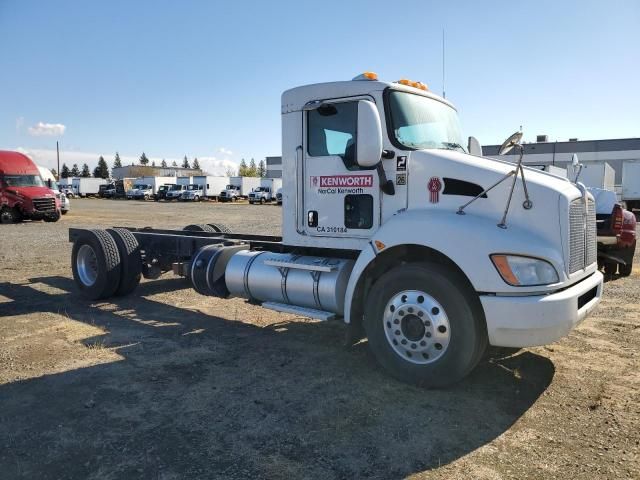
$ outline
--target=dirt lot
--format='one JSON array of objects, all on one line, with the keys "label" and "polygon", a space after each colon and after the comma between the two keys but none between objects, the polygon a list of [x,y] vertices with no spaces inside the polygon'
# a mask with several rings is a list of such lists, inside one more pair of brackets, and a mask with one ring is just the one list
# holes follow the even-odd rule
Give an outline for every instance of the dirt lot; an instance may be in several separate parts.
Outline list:
[{"label": "dirt lot", "polygon": [[363,343],[348,349],[342,346],[344,327],[337,323],[322,323],[266,311],[237,300],[219,300],[198,295],[182,280],[168,275],[156,281],[144,281],[134,295],[106,302],[90,303],[78,297],[71,276],[67,227],[117,225],[179,227],[189,223],[224,222],[237,231],[279,233],[280,207],[204,204],[163,204],[101,200],[75,200],[72,212],[56,224],[28,223],[0,227],[0,478],[138,478],[169,479],[192,478],[405,478],[640,478],[640,274],[640,268],[630,277],[607,281],[602,307],[567,338],[551,346],[522,350],[509,356],[493,356],[482,363],[471,376],[451,390],[427,391],[391,380],[376,364]]}]

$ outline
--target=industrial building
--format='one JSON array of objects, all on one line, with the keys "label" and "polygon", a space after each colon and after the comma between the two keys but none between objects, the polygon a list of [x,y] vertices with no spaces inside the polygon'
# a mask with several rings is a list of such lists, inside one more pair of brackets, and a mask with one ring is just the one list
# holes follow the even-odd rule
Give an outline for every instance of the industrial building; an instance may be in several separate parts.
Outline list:
[{"label": "industrial building", "polygon": [[269,156],[265,158],[266,164],[266,178],[282,178],[282,156]]},{"label": "industrial building", "polygon": [[[622,185],[623,164],[627,162],[640,161],[640,138],[613,139],[593,140],[582,141],[575,139],[564,141],[549,142],[547,135],[538,135],[536,142],[523,144],[524,150],[523,162],[528,166],[541,167],[549,165],[564,168],[571,163],[572,155],[577,154],[580,162],[587,166],[591,163],[608,163],[615,171],[615,185]],[[503,156],[498,155],[500,145],[483,146],[483,155],[490,157],[512,161],[519,152],[515,149]]]}]

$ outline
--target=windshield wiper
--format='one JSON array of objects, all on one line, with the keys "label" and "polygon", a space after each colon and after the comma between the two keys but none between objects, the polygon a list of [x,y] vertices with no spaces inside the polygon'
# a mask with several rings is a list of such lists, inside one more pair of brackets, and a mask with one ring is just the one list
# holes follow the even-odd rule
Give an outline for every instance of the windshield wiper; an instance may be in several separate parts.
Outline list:
[{"label": "windshield wiper", "polygon": [[459,149],[464,152],[466,152],[466,150],[460,144],[453,142],[441,142],[445,149],[450,150],[454,150]]}]

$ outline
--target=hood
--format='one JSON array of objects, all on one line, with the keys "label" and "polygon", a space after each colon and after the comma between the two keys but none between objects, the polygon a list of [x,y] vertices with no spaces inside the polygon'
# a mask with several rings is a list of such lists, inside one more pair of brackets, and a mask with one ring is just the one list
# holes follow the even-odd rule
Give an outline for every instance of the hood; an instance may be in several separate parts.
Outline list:
[{"label": "hood", "polygon": [[46,187],[31,186],[29,187],[7,187],[4,191],[12,192],[18,196],[31,199],[35,198],[48,197],[55,197],[55,193],[50,189]]},{"label": "hood", "polygon": [[[507,174],[516,168],[513,163],[446,150],[424,150],[411,152],[408,161],[409,209],[428,209],[449,210],[454,213],[484,190],[495,184]],[[559,225],[566,225],[568,216],[568,207],[571,200],[581,197],[581,191],[573,184],[566,179],[538,170],[524,167],[524,175],[532,207],[526,210],[524,203],[526,199],[521,176],[516,182],[506,221],[506,226],[513,225],[535,231],[536,235],[542,236],[557,244],[560,236]],[[487,218],[497,224],[501,222],[513,182],[513,175],[464,209],[465,215],[473,215]]]}]

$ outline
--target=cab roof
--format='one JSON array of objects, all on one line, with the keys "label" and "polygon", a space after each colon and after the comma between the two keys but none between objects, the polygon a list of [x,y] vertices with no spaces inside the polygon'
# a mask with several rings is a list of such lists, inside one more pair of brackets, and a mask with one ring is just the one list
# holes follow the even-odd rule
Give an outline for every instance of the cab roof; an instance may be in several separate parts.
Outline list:
[{"label": "cab roof", "polygon": [[32,160],[24,154],[13,151],[6,151],[0,150],[0,175],[8,174],[29,175],[40,175],[40,171]]},{"label": "cab roof", "polygon": [[391,88],[395,90],[408,92],[437,100],[455,109],[455,106],[443,98],[427,90],[424,90],[394,82],[389,82],[366,80],[352,80],[350,81],[341,81],[312,84],[296,87],[285,91],[282,95],[282,113],[285,113],[302,110],[307,103],[314,101],[321,101],[330,99],[364,95],[374,92],[385,90],[387,88]]}]

